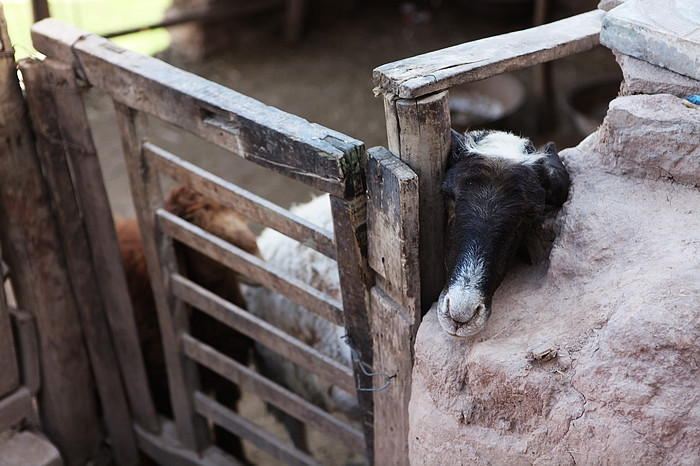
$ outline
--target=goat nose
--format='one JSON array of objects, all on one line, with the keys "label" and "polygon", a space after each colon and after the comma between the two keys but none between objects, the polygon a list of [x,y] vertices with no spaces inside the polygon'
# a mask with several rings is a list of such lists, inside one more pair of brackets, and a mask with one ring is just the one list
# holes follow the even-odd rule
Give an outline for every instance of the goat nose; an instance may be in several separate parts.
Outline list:
[{"label": "goat nose", "polygon": [[445,301],[445,308],[449,317],[453,320],[458,323],[464,323],[468,322],[474,318],[482,316],[485,310],[485,305],[481,302],[476,305],[472,310],[468,308],[464,309],[457,308],[453,310],[450,306],[450,300],[448,296]]}]

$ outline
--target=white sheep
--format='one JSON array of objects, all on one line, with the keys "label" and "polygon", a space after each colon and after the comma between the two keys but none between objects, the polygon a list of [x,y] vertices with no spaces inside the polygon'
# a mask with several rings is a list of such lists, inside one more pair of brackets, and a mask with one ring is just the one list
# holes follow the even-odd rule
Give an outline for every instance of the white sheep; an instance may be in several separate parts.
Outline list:
[{"label": "white sheep", "polygon": [[[345,334],[344,328],[332,323],[281,295],[261,287],[248,287],[245,292],[249,311],[324,354],[346,365],[351,366],[351,355],[349,347],[342,338]],[[262,232],[257,241],[260,250],[267,263],[340,301],[341,295],[337,262],[274,230],[268,228]],[[341,412],[356,418],[359,411],[356,396],[346,392],[262,345],[256,344],[256,355],[260,369],[266,376],[329,412]],[[289,209],[295,214],[329,231],[333,231],[332,215],[328,195],[322,195],[309,202]],[[295,445],[302,450],[308,451],[304,432],[299,422],[273,410],[275,414],[286,426]]]}]

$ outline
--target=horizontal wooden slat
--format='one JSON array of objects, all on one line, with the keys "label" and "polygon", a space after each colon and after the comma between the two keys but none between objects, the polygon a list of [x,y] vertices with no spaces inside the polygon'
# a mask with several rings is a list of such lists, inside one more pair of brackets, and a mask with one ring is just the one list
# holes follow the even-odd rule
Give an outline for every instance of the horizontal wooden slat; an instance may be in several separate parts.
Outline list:
[{"label": "horizontal wooden slat", "polygon": [[244,389],[251,392],[290,415],[308,424],[322,432],[340,441],[351,450],[360,454],[366,454],[364,436],[361,432],[348,424],[343,422],[294,393],[284,388],[234,360],[227,357],[213,348],[185,334],[182,338],[184,351],[186,355],[197,362],[239,385]]},{"label": "horizontal wooden slat", "polygon": [[336,251],[333,234],[280,207],[205,170],[176,156],[161,148],[150,143],[144,143],[144,151],[148,161],[164,174],[180,182],[188,185],[210,198],[223,204],[249,218],[274,229],[314,249],[331,258],[335,259]]},{"label": "horizontal wooden slat", "polygon": [[273,457],[289,465],[300,466],[320,466],[321,464],[311,457],[285,443],[271,434],[200,392],[195,392],[194,397],[195,406],[200,414],[210,419],[217,424],[238,436],[249,441]]},{"label": "horizontal wooden slat", "polygon": [[257,257],[194,225],[163,209],[158,209],[156,213],[159,227],[167,235],[219,262],[260,284],[280,293],[296,303],[307,308],[337,325],[343,325],[344,320],[341,302],[325,294],[313,287],[272,267]]},{"label": "horizontal wooden slat", "polygon": [[178,298],[197,308],[278,353],[297,364],[319,375],[349,393],[355,393],[355,383],[352,369],[323,354],[270,324],[180,275],[176,274],[171,277],[171,292]]},{"label": "horizontal wooden slat", "polygon": [[163,419],[160,434],[156,434],[149,432],[137,424],[134,424],[134,430],[140,450],[141,450],[158,464],[172,466],[238,466],[243,465],[237,459],[225,453],[215,446],[209,446],[199,453],[186,448],[178,441],[175,431],[176,427],[172,421]]},{"label": "horizontal wooden slat", "polygon": [[479,80],[505,72],[520,69],[589,50],[598,45],[604,10],[595,10],[583,14],[528,29],[491,37],[462,44],[383,65],[374,70],[374,82],[381,90],[389,92],[401,98],[414,98],[447,89],[453,86]]},{"label": "horizontal wooden slat", "polygon": [[32,37],[35,48],[48,56],[72,65],[87,83],[106,92],[116,101],[131,108],[148,113],[199,136],[251,161],[339,197],[348,198],[364,191],[363,163],[365,147],[361,141],[266,105],[256,100],[155,59],[125,49],[104,38],[90,34],[48,17],[32,26]]}]

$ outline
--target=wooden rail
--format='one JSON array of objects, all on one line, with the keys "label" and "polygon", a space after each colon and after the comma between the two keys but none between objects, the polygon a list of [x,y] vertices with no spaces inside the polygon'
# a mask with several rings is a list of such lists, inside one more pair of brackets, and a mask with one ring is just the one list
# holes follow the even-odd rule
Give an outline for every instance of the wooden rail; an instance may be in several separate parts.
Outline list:
[{"label": "wooden rail", "polygon": [[344,321],[342,303],[295,278],[290,276],[286,276],[267,264],[263,260],[236,247],[216,236],[163,209],[157,209],[156,214],[159,226],[165,234],[198,251],[265,286],[286,296],[297,303],[338,325],[342,325]]},{"label": "wooden rail", "polygon": [[374,81],[381,91],[391,93],[400,98],[415,98],[440,91],[464,83],[483,79],[505,72],[524,68],[589,50],[599,44],[598,38],[605,12],[601,10],[594,10],[586,13],[539,26],[506,34],[485,38],[383,65],[374,70]]},{"label": "wooden rail", "polygon": [[238,307],[180,275],[171,276],[171,286],[174,295],[194,307],[203,311],[231,327],[284,356],[293,362],[323,377],[349,393],[355,391],[355,382],[351,368],[341,364],[331,358],[304,344],[297,339],[281,331],[269,323]]},{"label": "wooden rail", "polygon": [[269,380],[234,360],[227,357],[208,345],[195,339],[188,335],[183,335],[183,346],[186,355],[206,367],[225,377],[242,388],[256,394],[260,398],[332,437],[340,440],[353,451],[361,454],[365,454],[364,436],[362,432],[341,421],[297,395]]},{"label": "wooden rail", "polygon": [[363,162],[364,146],[360,141],[266,105],[256,100],[155,59],[124,49],[101,37],[89,34],[48,17],[32,27],[32,36],[35,48],[45,54],[71,65],[87,83],[106,92],[117,102],[135,110],[145,112],[214,143],[240,156],[340,198],[350,198],[364,191],[364,179],[356,175]]},{"label": "wooden rail", "polygon": [[336,257],[336,252],[333,234],[252,193],[222,179],[178,157],[151,143],[144,143],[144,150],[146,159],[162,173],[180,182],[189,186],[215,201],[219,202],[249,218],[263,225],[274,229],[333,259]]}]

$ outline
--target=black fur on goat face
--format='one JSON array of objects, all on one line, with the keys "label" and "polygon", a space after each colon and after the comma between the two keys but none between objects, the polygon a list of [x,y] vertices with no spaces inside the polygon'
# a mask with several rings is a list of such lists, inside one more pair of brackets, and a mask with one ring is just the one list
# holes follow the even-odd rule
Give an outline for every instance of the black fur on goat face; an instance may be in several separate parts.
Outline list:
[{"label": "black fur on goat face", "polygon": [[512,134],[498,131],[473,131],[462,135],[452,130],[452,147],[443,186],[448,218],[446,245],[447,282],[438,300],[438,317],[441,325],[448,334],[459,337],[471,336],[483,330],[490,315],[493,294],[501,283],[520,246],[523,238],[529,230],[540,225],[545,215],[557,209],[566,201],[569,185],[569,177],[556,151],[554,143],[548,143],[542,150],[536,150],[530,141]]}]

